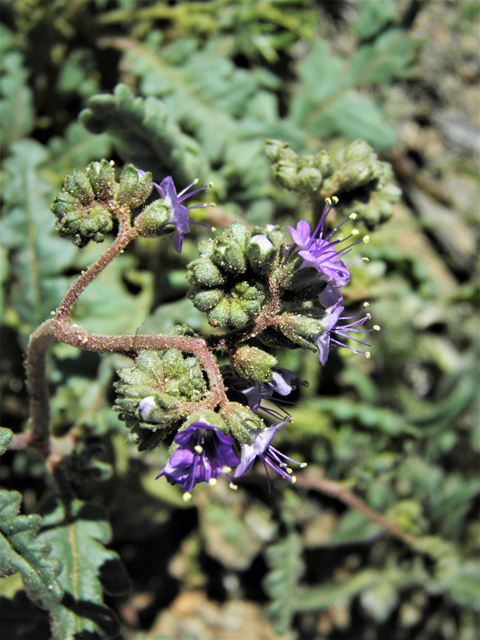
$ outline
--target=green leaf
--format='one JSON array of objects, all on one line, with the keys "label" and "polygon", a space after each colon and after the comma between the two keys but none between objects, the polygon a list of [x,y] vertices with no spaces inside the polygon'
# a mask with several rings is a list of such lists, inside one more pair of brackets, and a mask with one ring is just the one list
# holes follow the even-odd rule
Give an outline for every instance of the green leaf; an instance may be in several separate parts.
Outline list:
[{"label": "green leaf", "polygon": [[7,212],[0,224],[2,244],[12,250],[12,272],[14,276],[11,301],[25,323],[31,327],[39,325],[57,306],[68,287],[68,280],[60,275],[71,263],[76,250],[74,246],[57,237],[53,229],[54,218],[50,210],[50,204],[54,194],[52,187],[39,174],[40,167],[48,158],[47,150],[40,144],[32,140],[15,142],[12,148],[12,155],[5,160],[5,167],[11,179],[5,184],[4,195]]},{"label": "green leaf", "polygon": [[361,86],[369,83],[390,84],[396,79],[410,77],[412,73],[412,64],[414,55],[418,48],[418,44],[409,38],[406,32],[401,29],[390,29],[376,39],[371,45],[364,45],[357,50],[352,59],[349,72],[352,82],[356,86]]},{"label": "green leaf", "polygon": [[66,640],[89,633],[102,638],[113,638],[117,636],[120,626],[115,614],[103,602],[103,590],[112,595],[119,595],[129,590],[130,583],[117,554],[103,546],[111,541],[111,530],[103,509],[99,506],[74,500],[67,509],[59,501],[54,500],[43,506],[43,527],[38,539],[51,545],[54,555],[61,559],[64,568],[58,579],[66,592],[60,604],[53,604],[49,606],[52,623],[53,640]]},{"label": "green leaf", "polygon": [[[13,50],[3,53],[0,57],[1,64],[0,71],[0,135],[1,147],[4,152],[11,147],[12,143],[28,135],[34,127],[34,120],[33,93],[27,83],[29,74],[24,63],[24,56],[18,51]],[[4,42],[9,40],[10,32],[1,24],[0,33],[0,40]]]},{"label": "green leaf", "polygon": [[171,172],[176,181],[187,183],[196,178],[206,179],[208,170],[208,161],[198,143],[191,137],[183,133],[170,116],[168,110],[163,102],[153,97],[146,98],[135,98],[131,90],[125,85],[120,84],[116,87],[113,95],[105,94],[94,96],[89,100],[87,108],[80,113],[80,120],[90,132],[98,134],[107,131],[114,137],[116,147],[122,158],[138,167],[152,172],[154,176],[162,176]]},{"label": "green leaf", "polygon": [[363,96],[355,90],[348,90],[345,94],[324,109],[317,118],[313,118],[310,127],[313,133],[321,137],[328,137],[337,134],[344,135],[347,139],[352,141],[360,137],[376,148],[383,150],[391,148],[396,142],[397,138],[395,130],[384,119],[380,110],[370,99]]},{"label": "green leaf", "polygon": [[13,432],[9,429],[2,427],[0,427],[0,455],[3,455],[5,452],[7,447],[13,436]]},{"label": "green leaf", "polygon": [[60,177],[71,173],[73,169],[86,166],[91,161],[100,158],[106,158],[110,155],[112,143],[108,135],[94,135],[86,130],[84,126],[77,122],[72,122],[67,128],[64,136],[51,138],[48,145],[50,153],[50,158],[48,162],[48,171],[55,171]]},{"label": "green leaf", "polygon": [[365,39],[370,38],[380,31],[382,28],[392,20],[394,16],[395,6],[393,0],[383,0],[380,2],[377,0],[359,0],[358,5],[360,13],[359,17],[353,22],[353,25],[359,35]]},{"label": "green leaf", "polygon": [[269,546],[266,551],[266,560],[271,570],[264,579],[264,587],[273,600],[268,607],[268,612],[273,619],[276,631],[281,634],[286,632],[290,627],[293,616],[298,608],[298,582],[304,571],[304,563],[301,556],[302,548],[302,542],[298,533],[291,531],[286,538],[275,544]]},{"label": "green leaf", "polygon": [[51,558],[48,557],[51,552],[51,546],[37,535],[43,519],[37,515],[22,516],[18,515],[22,498],[20,492],[0,490],[0,575],[9,576],[20,571],[28,597],[38,604],[44,607],[52,605],[62,599],[63,589],[57,577],[61,570],[61,566],[54,552]]}]

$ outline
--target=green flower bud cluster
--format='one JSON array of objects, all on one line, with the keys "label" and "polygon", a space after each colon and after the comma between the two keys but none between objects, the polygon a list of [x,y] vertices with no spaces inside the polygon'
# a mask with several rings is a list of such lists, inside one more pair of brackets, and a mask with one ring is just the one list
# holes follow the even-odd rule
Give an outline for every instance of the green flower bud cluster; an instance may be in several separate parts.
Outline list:
[{"label": "green flower bud cluster", "polygon": [[189,264],[186,278],[193,287],[187,294],[197,309],[206,313],[211,326],[236,330],[245,328],[259,315],[266,298],[264,284],[266,274],[270,272],[279,258],[280,250],[285,241],[281,228],[273,225],[254,228],[250,233],[241,223],[233,223],[217,238],[201,242],[199,248],[202,256]]},{"label": "green flower bud cluster", "polygon": [[129,440],[137,443],[140,450],[153,448],[180,424],[188,412],[188,404],[200,401],[207,394],[207,386],[201,368],[196,357],[186,357],[177,349],[173,348],[166,351],[155,352],[151,351],[141,352],[137,358],[134,367],[122,369],[118,372],[120,380],[115,384],[118,394],[114,409],[118,412],[119,416],[132,431]]},{"label": "green flower bud cluster", "polygon": [[76,170],[65,178],[63,189],[58,193],[50,207],[57,218],[55,229],[60,236],[70,238],[73,243],[80,248],[86,246],[90,240],[98,243],[103,241],[107,233],[112,230],[115,213],[119,205],[131,208],[137,207],[147,199],[152,189],[152,182],[150,173],[140,178],[139,172],[131,165],[127,165],[122,173],[119,184],[115,181],[115,172],[113,166],[105,160],[99,162],[91,162],[84,171]]},{"label": "green flower bud cluster", "polygon": [[[399,188],[393,184],[393,172],[389,163],[381,162],[374,151],[366,142],[359,140],[352,143],[335,155],[331,155],[324,150],[314,155],[298,156],[286,143],[276,140],[268,140],[266,146],[266,154],[272,165],[272,174],[279,183],[288,189],[310,196],[315,193],[322,199],[328,196],[341,195],[338,211],[345,216],[355,211],[371,227],[388,220],[393,214],[393,204],[398,201],[401,193]],[[361,198],[357,199],[361,190]]]},{"label": "green flower bud cluster", "polygon": [[308,155],[300,157],[290,148],[288,143],[276,140],[268,140],[266,144],[266,155],[272,166],[272,174],[280,184],[289,190],[298,191],[307,195],[317,192],[326,177],[330,176],[333,172],[334,168],[332,160],[326,151],[322,151],[315,155]]}]

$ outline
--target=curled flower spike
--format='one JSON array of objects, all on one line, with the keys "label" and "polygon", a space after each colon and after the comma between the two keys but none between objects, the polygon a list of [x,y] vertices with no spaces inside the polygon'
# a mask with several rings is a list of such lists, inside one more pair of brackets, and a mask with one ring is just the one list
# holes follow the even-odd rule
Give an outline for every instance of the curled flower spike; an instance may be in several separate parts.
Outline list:
[{"label": "curled flower spike", "polygon": [[359,242],[368,242],[368,236],[349,245],[340,250],[336,249],[337,245],[342,244],[359,233],[357,231],[344,238],[340,236],[335,242],[330,240],[339,228],[349,220],[356,220],[356,214],[352,214],[343,222],[332,230],[327,236],[323,239],[324,225],[325,221],[333,206],[331,199],[327,198],[326,205],[321,218],[315,230],[312,235],[309,223],[304,220],[299,221],[296,229],[289,226],[291,236],[294,242],[300,249],[298,253],[304,260],[302,267],[313,266],[319,270],[323,275],[322,279],[337,287],[345,286],[349,281],[351,276],[347,265],[343,262],[342,258],[349,253],[352,247]]},{"label": "curled flower spike", "polygon": [[257,457],[261,459],[264,465],[268,480],[270,490],[270,480],[268,470],[269,467],[286,479],[293,483],[297,480],[292,474],[292,470],[287,464],[287,462],[297,464],[301,467],[305,467],[306,463],[300,463],[286,456],[270,445],[276,432],[290,420],[290,415],[284,421],[279,424],[260,431],[253,435],[253,440],[251,444],[241,444],[241,460],[233,476],[237,478],[250,469]]},{"label": "curled flower spike", "polygon": [[[319,351],[319,359],[321,365],[325,365],[329,354],[330,345],[344,347],[355,353],[360,353],[369,358],[371,354],[367,351],[362,351],[349,346],[333,337],[335,335],[345,339],[350,339],[359,344],[367,347],[371,347],[371,345],[355,338],[349,334],[356,333],[368,333],[372,331],[377,331],[381,328],[377,325],[370,329],[358,329],[372,316],[368,313],[362,317],[358,317],[363,313],[362,311],[353,316],[341,316],[344,309],[342,305],[343,298],[340,298],[335,304],[326,310],[326,315],[321,321],[325,331],[316,338],[315,343]],[[353,320],[353,322],[341,325],[337,324],[342,320]],[[369,304],[365,302],[365,307]]]},{"label": "curled flower spike", "polygon": [[[188,193],[187,192],[190,188],[198,183],[198,179],[194,181],[179,193],[177,193],[172,177],[168,176],[159,184],[154,182],[153,185],[163,199],[164,204],[170,208],[170,217],[168,222],[175,226],[175,230],[173,234],[172,243],[175,250],[180,253],[182,249],[183,241],[183,236],[190,231],[190,222],[188,211],[192,209],[210,207],[214,204],[201,204],[187,207],[180,203],[188,198],[207,188],[209,185],[204,186]],[[193,222],[191,223],[211,228],[201,223]],[[146,174],[141,170],[139,170],[140,175]]]},{"label": "curled flower spike", "polygon": [[239,460],[233,450],[234,439],[214,427],[203,422],[194,422],[186,428],[176,434],[174,441],[177,447],[173,452],[164,469],[156,478],[165,476],[170,484],[179,484],[185,493],[183,499],[188,500],[191,496],[190,492],[197,483],[204,482],[215,484],[218,477],[223,473],[227,473],[239,464]]}]

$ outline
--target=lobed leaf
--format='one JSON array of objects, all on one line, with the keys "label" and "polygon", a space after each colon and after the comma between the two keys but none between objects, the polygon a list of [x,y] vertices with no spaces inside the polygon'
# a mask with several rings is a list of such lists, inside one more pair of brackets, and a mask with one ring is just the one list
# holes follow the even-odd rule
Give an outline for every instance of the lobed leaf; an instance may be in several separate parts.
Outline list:
[{"label": "lobed leaf", "polygon": [[62,586],[57,577],[61,570],[61,565],[57,558],[55,553],[51,554],[51,546],[44,541],[38,534],[43,519],[37,515],[24,516],[19,514],[20,506],[22,498],[20,493],[13,491],[0,490],[0,574],[5,577],[20,571],[28,598],[43,607],[48,607],[61,601],[64,594]]},{"label": "lobed leaf", "polygon": [[65,593],[60,603],[51,604],[49,608],[52,624],[52,632],[54,640],[67,640],[91,633],[92,637],[113,638],[117,636],[120,627],[114,612],[103,603],[103,590],[112,595],[119,595],[126,592],[130,587],[130,581],[121,564],[118,555],[104,546],[111,540],[111,530],[103,509],[99,506],[76,500],[66,507],[57,500],[52,500],[43,507],[43,527],[38,539],[50,545],[55,556],[62,560],[63,570],[59,577],[59,581]]}]

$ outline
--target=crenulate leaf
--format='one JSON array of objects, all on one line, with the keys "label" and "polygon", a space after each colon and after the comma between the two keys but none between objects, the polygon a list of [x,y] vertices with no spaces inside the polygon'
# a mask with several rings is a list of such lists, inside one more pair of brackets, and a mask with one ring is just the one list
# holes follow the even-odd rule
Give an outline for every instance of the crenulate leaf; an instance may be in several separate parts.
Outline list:
[{"label": "crenulate leaf", "polygon": [[112,595],[119,595],[129,590],[130,581],[121,564],[118,555],[104,546],[111,540],[111,530],[104,511],[100,506],[75,500],[67,508],[56,499],[44,505],[43,529],[38,538],[52,546],[54,556],[61,559],[64,568],[58,579],[66,593],[60,603],[49,606],[54,640],[68,640],[75,637],[112,638],[117,636],[120,627],[116,614],[103,603],[103,590]]},{"label": "crenulate leaf", "polygon": [[61,570],[61,564],[51,552],[51,546],[37,534],[42,523],[42,518],[38,515],[23,516],[19,514],[22,497],[20,493],[13,491],[0,490],[0,573],[4,578],[20,571],[28,598],[45,608],[61,601],[63,594],[63,589],[57,577]]},{"label": "crenulate leaf", "polygon": [[12,250],[12,270],[14,277],[12,288],[12,302],[23,321],[29,326],[36,326],[48,317],[50,313],[57,306],[68,287],[68,280],[60,275],[70,264],[76,251],[75,247],[57,237],[54,231],[54,218],[50,210],[50,203],[54,194],[53,187],[40,176],[40,167],[48,158],[48,152],[43,146],[31,139],[15,142],[12,148],[12,154],[6,159],[4,165],[11,179],[5,185],[4,196],[7,212],[0,224],[1,241],[4,246]]}]

